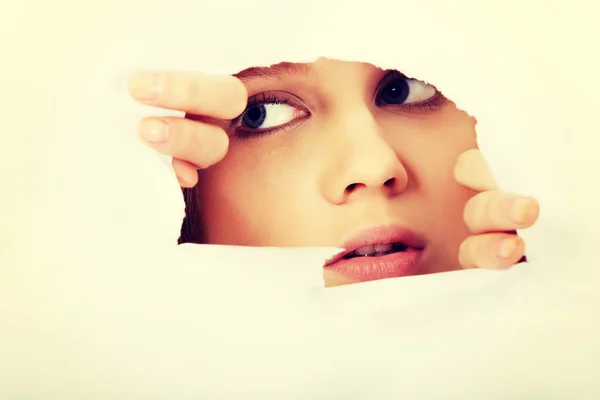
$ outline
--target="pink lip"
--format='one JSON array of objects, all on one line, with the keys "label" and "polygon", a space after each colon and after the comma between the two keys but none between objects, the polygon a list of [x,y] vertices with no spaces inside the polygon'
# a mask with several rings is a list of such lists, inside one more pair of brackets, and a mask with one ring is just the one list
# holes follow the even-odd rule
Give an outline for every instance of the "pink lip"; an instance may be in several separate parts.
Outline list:
[{"label": "pink lip", "polygon": [[[340,246],[346,250],[338,254],[326,263],[325,268],[330,269],[354,281],[363,282],[381,279],[414,275],[419,272],[419,261],[426,243],[424,239],[403,226],[381,226],[361,232]],[[364,246],[378,244],[387,244],[390,243],[402,243],[409,247],[406,251],[388,254],[380,257],[357,257],[349,259],[343,259],[344,255]]]}]

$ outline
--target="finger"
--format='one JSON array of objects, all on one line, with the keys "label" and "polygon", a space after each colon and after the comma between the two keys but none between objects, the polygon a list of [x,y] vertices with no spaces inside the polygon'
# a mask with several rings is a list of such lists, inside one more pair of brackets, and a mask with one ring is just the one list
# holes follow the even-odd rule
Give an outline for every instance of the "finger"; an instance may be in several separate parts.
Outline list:
[{"label": "finger", "polygon": [[139,127],[139,135],[145,143],[162,153],[188,162],[200,169],[208,167],[218,162],[225,156],[228,149],[229,139],[224,130],[215,126],[177,117],[165,117],[159,118],[149,117],[141,120]]},{"label": "finger", "polygon": [[534,198],[518,196],[495,190],[482,192],[469,199],[465,205],[463,217],[465,223],[470,231],[474,234],[489,232],[512,231],[512,230],[528,228],[535,223],[539,215],[539,204]]},{"label": "finger", "polygon": [[477,149],[470,149],[460,155],[459,156],[455,165],[454,172],[455,179],[462,185],[474,191],[483,191],[494,190],[498,188],[490,169],[481,152]]},{"label": "finger", "polygon": [[198,180],[198,174],[196,166],[186,161],[175,158],[173,158],[172,163],[175,173],[182,188],[192,188],[197,184]]},{"label": "finger", "polygon": [[524,254],[525,250],[525,245],[523,240],[517,234],[501,233],[486,234],[470,236],[462,243],[459,249],[459,262],[463,268],[473,268],[502,269],[507,268],[519,262]]},{"label": "finger", "polygon": [[135,74],[132,78],[129,87],[130,94],[137,100],[143,103],[163,108],[184,111],[190,113],[224,119],[231,119],[236,117],[244,111],[247,101],[247,91],[243,83],[237,77],[226,75],[215,75],[187,72],[151,72]]}]

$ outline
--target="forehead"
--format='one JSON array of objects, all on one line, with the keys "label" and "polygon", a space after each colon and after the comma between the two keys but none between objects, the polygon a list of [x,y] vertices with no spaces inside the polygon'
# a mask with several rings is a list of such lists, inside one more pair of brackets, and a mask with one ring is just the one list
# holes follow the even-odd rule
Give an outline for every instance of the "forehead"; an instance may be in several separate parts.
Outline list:
[{"label": "forehead", "polygon": [[312,72],[313,68],[312,63],[298,63],[283,62],[267,67],[254,67],[248,68],[234,75],[235,76],[243,81],[249,81],[268,78],[273,79],[281,79],[291,75],[307,75]]}]

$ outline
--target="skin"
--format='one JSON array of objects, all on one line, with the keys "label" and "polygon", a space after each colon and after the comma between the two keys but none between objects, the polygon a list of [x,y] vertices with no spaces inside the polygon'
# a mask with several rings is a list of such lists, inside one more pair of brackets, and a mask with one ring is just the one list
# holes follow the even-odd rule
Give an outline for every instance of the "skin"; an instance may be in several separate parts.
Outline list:
[{"label": "skin", "polygon": [[[284,64],[267,69],[244,71],[237,77],[171,72],[159,72],[135,75],[130,86],[132,97],[145,104],[184,111],[192,118],[146,118],[140,122],[139,134],[146,144],[165,154],[173,156],[173,165],[182,187],[191,188],[191,218],[197,228],[197,240],[204,243],[261,246],[339,246],[347,239],[365,228],[393,224],[404,225],[428,241],[421,262],[420,274],[468,268],[505,268],[518,262],[526,247],[514,230],[530,227],[539,215],[537,200],[499,191],[476,145],[475,120],[448,101],[431,110],[377,104],[373,101],[387,72],[370,65],[322,59],[302,67]],[[308,110],[285,130],[245,138],[229,121],[244,112],[248,98],[262,93],[283,91],[294,94],[294,105],[278,105],[279,110]],[[325,286],[354,283],[331,271],[324,270]]]}]

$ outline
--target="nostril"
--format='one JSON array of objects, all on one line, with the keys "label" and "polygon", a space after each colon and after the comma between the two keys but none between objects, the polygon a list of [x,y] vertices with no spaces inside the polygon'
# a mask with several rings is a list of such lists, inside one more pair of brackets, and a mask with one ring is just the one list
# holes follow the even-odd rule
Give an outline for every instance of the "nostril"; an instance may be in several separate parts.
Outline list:
[{"label": "nostril", "polygon": [[[354,192],[361,187],[366,187],[367,185],[360,183],[352,183],[347,186],[345,192],[346,194],[350,194]],[[389,189],[393,189],[396,185],[396,178],[391,178],[389,179],[383,183],[383,187],[385,187]]]},{"label": "nostril", "polygon": [[389,178],[384,184],[384,186],[388,188],[392,188],[394,187],[396,182],[396,178]]},{"label": "nostril", "polygon": [[349,194],[355,191],[361,187],[366,185],[359,183],[353,183],[349,185],[348,185],[345,190],[346,194]]}]

